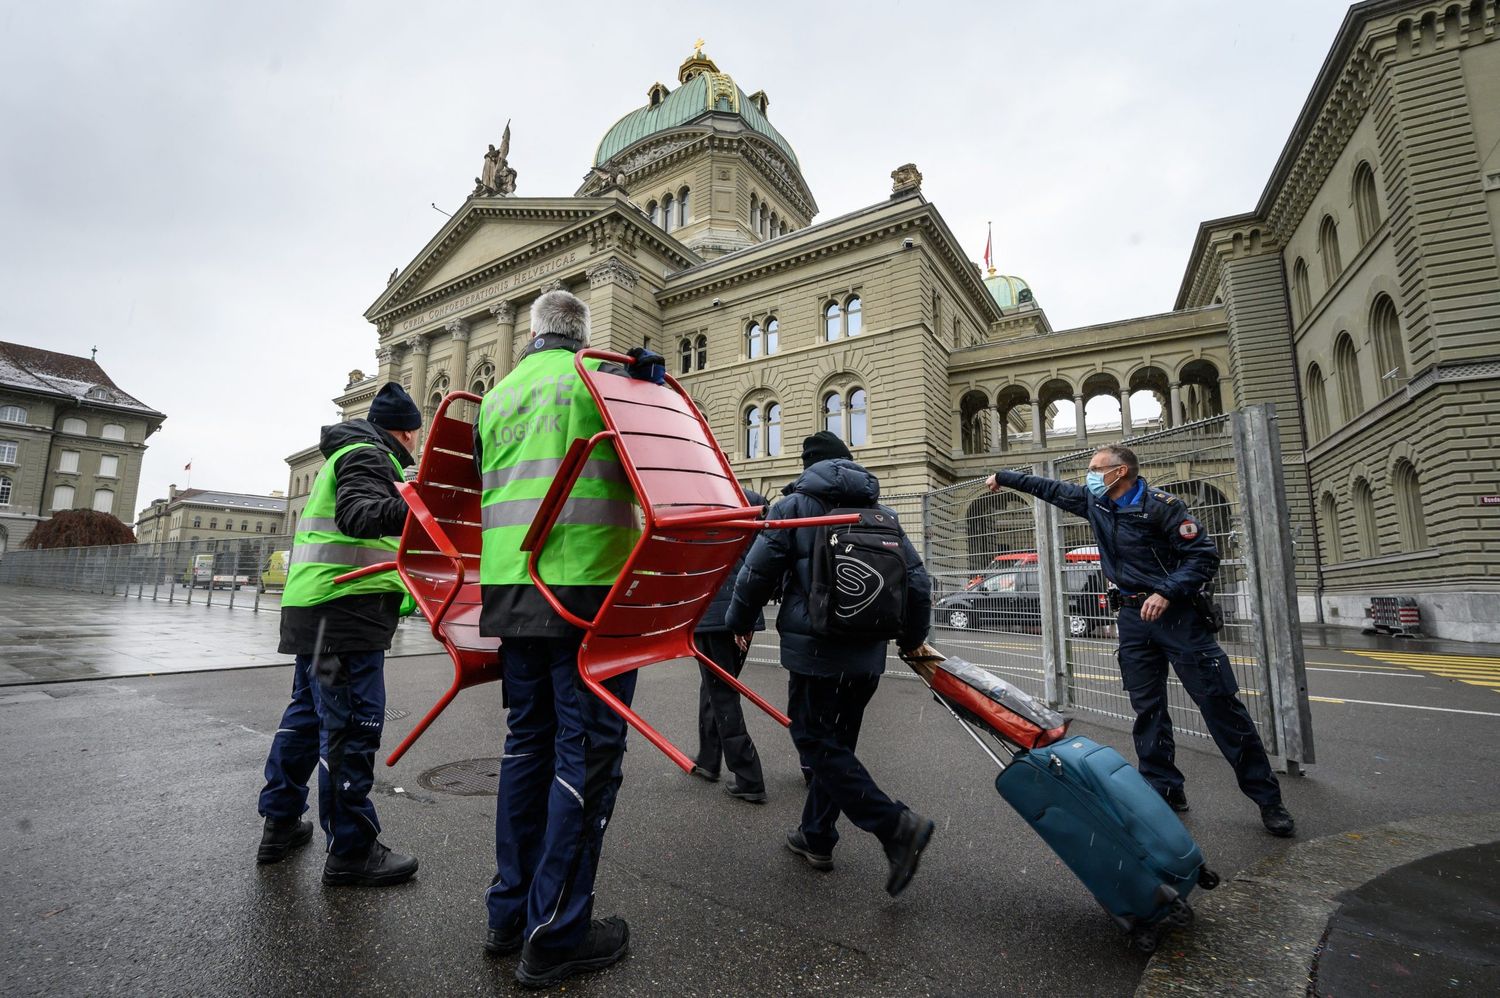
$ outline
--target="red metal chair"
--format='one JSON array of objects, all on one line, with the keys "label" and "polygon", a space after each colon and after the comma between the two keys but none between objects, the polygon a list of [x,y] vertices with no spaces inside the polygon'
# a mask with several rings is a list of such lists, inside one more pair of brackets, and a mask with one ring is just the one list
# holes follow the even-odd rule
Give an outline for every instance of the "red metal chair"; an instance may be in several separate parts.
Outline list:
[{"label": "red metal chair", "polygon": [[[692,633],[714,595],[756,530],[854,522],[857,515],[829,516],[789,521],[761,521],[762,506],[750,506],[699,410],[675,379],[668,377],[665,386],[587,369],[583,361],[593,357],[627,366],[631,358],[598,350],[579,351],[574,366],[602,413],[606,429],[571,446],[520,547],[530,552],[529,573],[548,603],[565,619],[586,632],[578,657],[580,676],[590,689],[684,771],[691,771],[693,760],[602,685],[604,679],[667,660],[695,659],[785,727],[789,718],[695,648]],[[567,609],[537,573],[538,562],[549,535],[591,451],[605,440],[612,443],[641,506],[641,535],[599,612],[586,621]]]},{"label": "red metal chair", "polygon": [[472,458],[472,423],[448,415],[455,402],[480,403],[478,395],[461,391],[449,394],[440,405],[430,425],[415,481],[396,485],[410,509],[394,561],[364,568],[337,577],[339,582],[394,568],[398,571],[436,639],[444,646],[455,664],[454,683],[387,758],[387,765],[392,767],[463,689],[502,678],[498,638],[480,636],[478,628],[482,606],[479,587],[481,482]]}]

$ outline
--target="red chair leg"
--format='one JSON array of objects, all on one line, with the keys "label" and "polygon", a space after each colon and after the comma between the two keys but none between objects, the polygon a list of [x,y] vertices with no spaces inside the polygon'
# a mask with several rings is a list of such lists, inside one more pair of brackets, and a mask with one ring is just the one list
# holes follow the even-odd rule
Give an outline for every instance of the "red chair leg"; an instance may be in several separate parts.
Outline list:
[{"label": "red chair leg", "polygon": [[790,721],[786,715],[726,670],[694,648],[694,656],[723,681],[745,698],[749,700],[784,727],[789,727]]},{"label": "red chair leg", "polygon": [[427,728],[445,709],[453,700],[461,689],[459,678],[455,675],[454,683],[388,757],[385,764],[389,767],[393,767],[416,740],[424,733]]},{"label": "red chair leg", "polygon": [[588,688],[652,744],[665,754],[686,773],[690,773],[694,765],[693,761],[646,721],[599,682],[580,671],[581,677]]}]

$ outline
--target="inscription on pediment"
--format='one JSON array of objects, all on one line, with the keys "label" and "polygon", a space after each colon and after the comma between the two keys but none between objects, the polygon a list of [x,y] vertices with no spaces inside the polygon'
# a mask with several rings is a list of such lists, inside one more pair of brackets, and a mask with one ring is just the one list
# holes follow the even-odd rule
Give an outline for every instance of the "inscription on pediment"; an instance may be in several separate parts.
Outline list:
[{"label": "inscription on pediment", "polygon": [[395,327],[397,333],[405,333],[483,304],[528,283],[557,273],[578,262],[579,251],[573,250],[566,253],[523,269],[513,271],[474,290],[401,320]]}]

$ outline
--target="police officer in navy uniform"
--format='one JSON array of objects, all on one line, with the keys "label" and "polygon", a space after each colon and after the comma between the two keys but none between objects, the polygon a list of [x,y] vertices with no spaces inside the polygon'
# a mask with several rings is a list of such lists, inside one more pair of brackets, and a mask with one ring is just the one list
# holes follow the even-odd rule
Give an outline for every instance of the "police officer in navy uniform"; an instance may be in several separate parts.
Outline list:
[{"label": "police officer in navy uniform", "polygon": [[1183,775],[1174,764],[1175,743],[1167,703],[1167,668],[1169,661],[1183,686],[1196,703],[1217,746],[1234,769],[1240,789],[1260,807],[1263,824],[1273,836],[1293,836],[1295,822],[1285,806],[1261,740],[1244,705],[1237,698],[1238,687],[1228,657],[1207,626],[1195,598],[1216,573],[1220,557],[1213,540],[1177,497],[1151,488],[1139,474],[1138,458],[1130,448],[1107,444],[1094,452],[1084,486],[1008,471],[998,471],[985,482],[992,492],[1006,487],[1021,491],[1088,520],[1095,534],[1104,574],[1120,591],[1118,659],[1125,687],[1136,715],[1133,735],[1140,771],[1176,811],[1188,811]]}]

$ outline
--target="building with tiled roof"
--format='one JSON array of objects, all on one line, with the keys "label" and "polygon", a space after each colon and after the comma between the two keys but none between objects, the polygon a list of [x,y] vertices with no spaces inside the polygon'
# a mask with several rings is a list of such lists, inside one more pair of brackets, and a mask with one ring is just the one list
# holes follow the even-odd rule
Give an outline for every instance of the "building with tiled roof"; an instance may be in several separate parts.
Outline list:
[{"label": "building with tiled roof", "polygon": [[155,500],[139,513],[135,526],[138,542],[143,543],[230,539],[282,533],[288,501],[281,491],[273,491],[269,496],[190,488],[180,490],[172,484],[167,498]]},{"label": "building with tiled roof", "polygon": [[84,508],[110,513],[123,519],[134,506],[147,438],[159,428],[166,417],[119,387],[95,360],[16,343],[0,342],[0,553],[24,540],[35,526],[57,510]]}]

